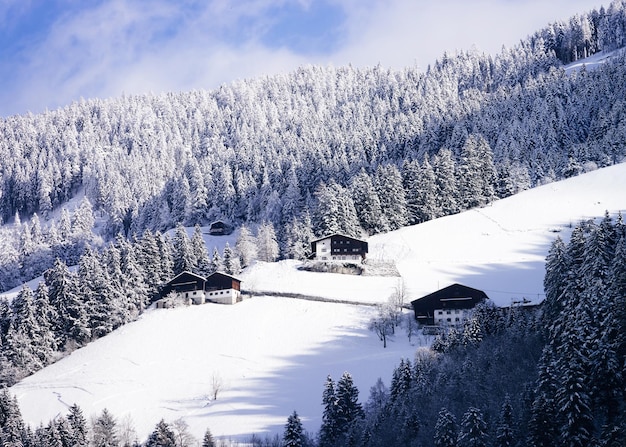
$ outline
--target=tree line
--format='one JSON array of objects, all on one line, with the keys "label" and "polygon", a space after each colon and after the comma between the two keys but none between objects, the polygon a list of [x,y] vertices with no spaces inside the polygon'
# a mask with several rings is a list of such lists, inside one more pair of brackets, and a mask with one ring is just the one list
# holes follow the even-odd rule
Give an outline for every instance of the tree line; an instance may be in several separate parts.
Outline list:
[{"label": "tree line", "polygon": [[[119,327],[135,319],[156,299],[160,297],[162,286],[176,275],[184,271],[189,271],[205,277],[218,270],[235,275],[256,259],[273,261],[277,255],[278,245],[270,225],[260,226],[255,234],[245,226],[241,228],[234,248],[227,243],[222,252],[215,248],[210,256],[205,243],[201,227],[195,225],[191,237],[185,227],[178,225],[171,235],[146,230],[141,238],[127,239],[121,235],[99,250],[83,244],[74,269],[70,268],[65,260],[56,257],[51,268],[45,270],[34,291],[26,283],[12,300],[0,296],[0,387],[9,386],[60,358],[73,350],[107,334]],[[23,234],[29,234],[28,225],[24,224]]]}]

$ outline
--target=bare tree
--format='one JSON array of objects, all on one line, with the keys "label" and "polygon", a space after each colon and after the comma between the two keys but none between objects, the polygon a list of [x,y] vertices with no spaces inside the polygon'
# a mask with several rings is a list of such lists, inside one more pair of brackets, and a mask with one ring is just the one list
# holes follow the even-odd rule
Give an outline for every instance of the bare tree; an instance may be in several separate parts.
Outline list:
[{"label": "bare tree", "polygon": [[119,436],[120,446],[132,446],[138,444],[138,437],[135,428],[134,422],[130,414],[128,414],[121,418],[118,424],[118,432]]},{"label": "bare tree", "polygon": [[218,396],[219,393],[223,390],[224,384],[223,380],[220,374],[214,371],[211,377],[211,396],[213,401],[217,400]]},{"label": "bare tree", "polygon": [[372,331],[376,333],[379,338],[383,343],[383,347],[386,348],[387,344],[387,339],[394,335],[394,324],[392,319],[390,316],[390,306],[387,304],[381,304],[377,306],[378,312],[377,316],[370,321],[369,328]]},{"label": "bare tree", "polygon": [[189,427],[187,423],[183,418],[179,418],[171,424],[172,431],[174,432],[177,447],[189,447],[197,445],[197,440],[189,431]]}]

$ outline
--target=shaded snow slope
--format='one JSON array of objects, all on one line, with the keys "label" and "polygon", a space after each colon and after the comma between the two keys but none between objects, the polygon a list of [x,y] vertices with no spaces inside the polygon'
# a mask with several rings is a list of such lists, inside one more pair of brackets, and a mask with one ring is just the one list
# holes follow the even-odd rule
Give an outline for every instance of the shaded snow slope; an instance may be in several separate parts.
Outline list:
[{"label": "shaded snow slope", "polygon": [[[321,396],[326,377],[329,373],[336,381],[344,371],[351,371],[364,400],[378,377],[389,377],[401,357],[412,358],[416,346],[411,346],[402,334],[386,349],[366,327],[375,310],[370,307],[314,302],[286,298],[256,297],[232,306],[211,304],[173,309],[149,310],[137,321],[121,328],[15,385],[11,391],[16,394],[26,421],[34,427],[58,414],[66,414],[69,405],[77,402],[87,416],[98,413],[105,407],[120,419],[131,414],[140,439],[145,439],[161,418],[171,422],[183,416],[196,437],[201,438],[207,426],[217,436],[245,439],[252,433],[281,433],[288,415],[297,410],[309,430],[317,430],[321,421]],[[214,378],[223,384],[215,402],[211,398]]]},{"label": "shaded snow slope", "polygon": [[[405,335],[400,333],[386,350],[366,325],[377,310],[372,307],[257,296],[233,306],[209,304],[187,308],[147,311],[140,319],[91,344],[15,385],[11,391],[17,395],[25,420],[34,426],[68,410],[68,405],[78,403],[88,417],[107,408],[120,419],[130,413],[142,441],[161,418],[171,422],[183,416],[199,439],[207,427],[217,436],[244,438],[253,433],[281,433],[287,417],[295,409],[302,417],[308,430],[318,430],[322,411],[321,396],[327,373],[337,380],[344,371],[351,372],[365,402],[370,388],[379,376],[388,384],[392,370],[402,356],[411,358],[418,344],[410,345]],[[606,209],[612,213],[626,209],[626,163],[530,190],[479,209],[369,238],[370,259],[394,259],[412,299],[457,281],[484,290],[499,305],[509,305],[512,299],[524,297],[537,301],[543,298],[544,257],[557,234],[568,239],[572,225],[585,218],[602,217]],[[398,277],[363,277],[298,271],[298,262],[286,261],[272,264],[258,263],[241,275],[243,288],[367,302],[384,302],[397,285]],[[209,399],[214,376],[224,384],[216,402]]]}]

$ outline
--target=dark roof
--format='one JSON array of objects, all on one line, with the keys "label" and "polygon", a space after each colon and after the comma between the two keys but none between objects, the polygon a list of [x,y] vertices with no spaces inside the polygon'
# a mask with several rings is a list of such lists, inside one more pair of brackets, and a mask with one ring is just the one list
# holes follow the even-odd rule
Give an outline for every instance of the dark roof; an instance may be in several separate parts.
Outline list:
[{"label": "dark roof", "polygon": [[349,239],[360,242],[366,242],[364,240],[348,236],[343,234],[337,233],[333,233],[333,234],[322,237],[315,240],[311,241],[312,244],[329,238],[338,237]]},{"label": "dark roof", "polygon": [[181,279],[192,279],[205,280],[205,278],[200,275],[194,273],[189,271],[183,271],[170,280],[167,284],[171,284],[176,283]]},{"label": "dark roof", "polygon": [[471,309],[481,302],[485,301],[488,297],[483,291],[456,283],[411,302],[414,310],[417,321],[425,321],[432,325],[434,310],[439,309]]},{"label": "dark roof", "polygon": [[208,280],[213,277],[224,277],[229,278],[236,281],[241,282],[242,280],[232,275],[226,273],[224,272],[218,271],[209,275],[206,279]]}]

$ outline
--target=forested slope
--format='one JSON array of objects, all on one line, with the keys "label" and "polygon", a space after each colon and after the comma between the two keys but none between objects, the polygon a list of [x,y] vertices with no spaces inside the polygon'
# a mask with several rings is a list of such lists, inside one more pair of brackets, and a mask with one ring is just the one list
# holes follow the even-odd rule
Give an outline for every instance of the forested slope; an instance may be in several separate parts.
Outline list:
[{"label": "forested slope", "polygon": [[[554,23],[493,58],[472,52],[443,57],[424,73],[415,68],[393,71],[379,67],[361,69],[306,66],[288,75],[234,82],[213,91],[83,101],[44,114],[7,117],[0,122],[0,218],[10,224],[15,217],[44,219],[74,196],[84,193],[92,209],[105,218],[104,237],[171,229],[179,222],[189,226],[222,217],[237,223],[272,223],[277,233],[283,257],[296,257],[293,246],[302,244],[302,235],[341,231],[349,234],[378,233],[478,206],[539,184],[621,161],[625,153],[626,129],[624,115],[626,65],[620,56],[595,71],[580,70],[568,76],[559,66],[599,51],[623,47],[626,18],[624,1],[615,1],[610,7],[572,18],[568,23]],[[4,237],[0,271],[0,287],[5,290],[29,278],[23,267],[31,253],[24,249],[17,235]],[[43,247],[54,252],[58,230],[45,223],[40,227]]]}]

